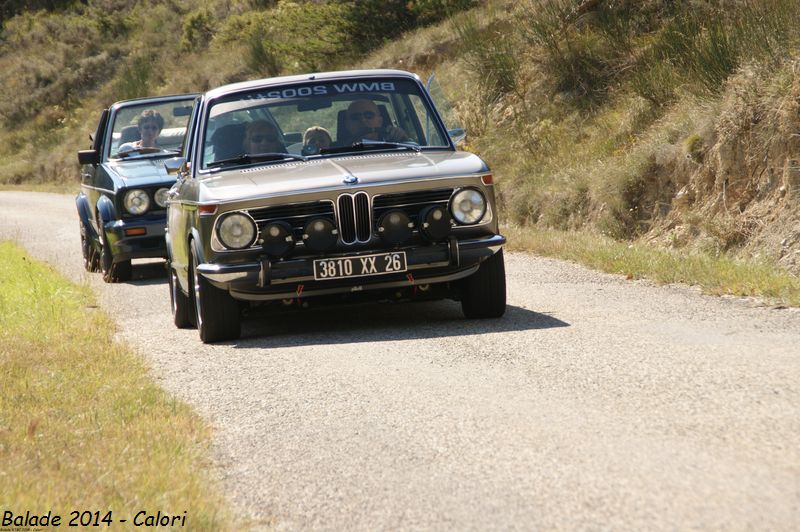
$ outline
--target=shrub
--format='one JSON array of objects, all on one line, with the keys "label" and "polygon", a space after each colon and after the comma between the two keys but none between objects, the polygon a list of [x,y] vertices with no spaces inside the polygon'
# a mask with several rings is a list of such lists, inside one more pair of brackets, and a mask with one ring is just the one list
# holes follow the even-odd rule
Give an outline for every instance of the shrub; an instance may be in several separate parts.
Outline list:
[{"label": "shrub", "polygon": [[187,15],[184,19],[182,31],[181,48],[186,51],[196,51],[207,47],[214,33],[214,25],[215,17],[208,8],[202,8]]},{"label": "shrub", "polygon": [[475,16],[470,15],[454,19],[452,25],[459,41],[463,59],[473,74],[478,86],[481,99],[484,105],[491,105],[497,101],[504,95],[513,91],[516,85],[516,73],[519,67],[519,61],[513,35],[495,28],[481,28]]}]

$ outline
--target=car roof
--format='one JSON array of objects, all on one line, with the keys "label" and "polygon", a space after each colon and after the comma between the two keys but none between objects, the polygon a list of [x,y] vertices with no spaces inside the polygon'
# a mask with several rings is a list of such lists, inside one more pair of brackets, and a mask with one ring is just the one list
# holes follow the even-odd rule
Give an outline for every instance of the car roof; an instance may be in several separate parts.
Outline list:
[{"label": "car roof", "polygon": [[273,86],[308,81],[317,81],[374,77],[403,77],[419,81],[420,79],[418,75],[403,70],[385,69],[364,69],[362,70],[354,70],[326,72],[268,78],[235,83],[222,86],[209,90],[206,94],[206,98],[211,99],[227,94],[260,88],[267,88]]}]

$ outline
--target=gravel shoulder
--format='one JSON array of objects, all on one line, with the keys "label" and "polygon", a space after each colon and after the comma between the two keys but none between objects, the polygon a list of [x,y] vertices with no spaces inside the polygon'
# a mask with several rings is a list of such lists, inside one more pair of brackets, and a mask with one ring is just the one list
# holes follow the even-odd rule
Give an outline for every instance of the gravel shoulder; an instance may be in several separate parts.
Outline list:
[{"label": "gravel shoulder", "polygon": [[610,528],[666,529],[703,528],[797,530],[800,517],[800,310],[770,308],[748,299],[707,297],[686,286],[659,286],[587,270],[574,264],[517,253],[507,254],[508,312],[502,320],[464,321],[455,302],[322,308],[292,313],[257,314],[245,321],[241,341],[204,346],[194,330],[177,330],[171,325],[166,277],[161,262],[135,263],[133,281],[108,286],[99,275],[83,272],[74,199],[66,195],[0,191],[0,238],[14,240],[74,281],[91,285],[101,306],[118,322],[118,336],[147,358],[154,378],[166,389],[187,402],[214,425],[213,457],[233,507],[252,529],[300,530]]}]

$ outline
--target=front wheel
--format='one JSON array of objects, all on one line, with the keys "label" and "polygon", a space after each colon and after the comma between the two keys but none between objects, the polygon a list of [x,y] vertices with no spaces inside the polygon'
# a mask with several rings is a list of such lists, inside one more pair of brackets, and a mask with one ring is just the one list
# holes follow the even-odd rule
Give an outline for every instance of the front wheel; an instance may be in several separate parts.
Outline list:
[{"label": "front wheel", "polygon": [[463,281],[461,301],[463,314],[468,318],[498,318],[504,314],[506,305],[506,285],[503,253],[502,249],[483,262],[482,262],[478,270]]},{"label": "front wheel", "polygon": [[101,227],[100,232],[101,246],[100,259],[99,261],[104,281],[108,283],[121,282],[125,282],[130,280],[132,276],[132,267],[130,259],[116,262],[114,262],[110,245],[105,234],[105,230]]},{"label": "front wheel", "polygon": [[203,343],[210,343],[238,339],[241,333],[240,315],[238,302],[231,297],[229,293],[214,286],[206,279],[197,273],[198,259],[197,254],[193,246],[191,246],[191,267],[189,276],[192,287],[192,299],[194,303],[195,315],[197,328]]}]

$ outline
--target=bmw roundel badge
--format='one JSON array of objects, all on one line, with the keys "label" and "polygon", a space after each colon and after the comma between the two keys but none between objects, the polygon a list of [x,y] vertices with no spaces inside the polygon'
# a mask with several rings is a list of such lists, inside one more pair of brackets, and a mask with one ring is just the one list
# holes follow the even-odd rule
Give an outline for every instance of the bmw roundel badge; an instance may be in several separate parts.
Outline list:
[{"label": "bmw roundel badge", "polygon": [[356,176],[351,175],[347,175],[342,181],[346,184],[352,185],[353,184],[357,184],[359,180]]}]

